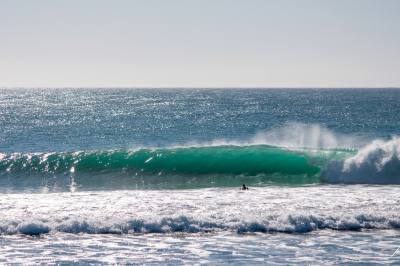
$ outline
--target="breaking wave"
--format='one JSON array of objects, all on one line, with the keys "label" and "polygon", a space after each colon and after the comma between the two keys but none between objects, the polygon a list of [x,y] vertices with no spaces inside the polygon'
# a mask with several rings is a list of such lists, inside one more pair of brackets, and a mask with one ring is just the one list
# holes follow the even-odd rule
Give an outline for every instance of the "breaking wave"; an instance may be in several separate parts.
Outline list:
[{"label": "breaking wave", "polygon": [[360,214],[334,217],[330,216],[305,215],[270,216],[267,220],[257,221],[217,221],[201,220],[185,216],[167,217],[156,220],[130,219],[117,221],[113,220],[104,220],[69,218],[53,221],[44,219],[15,221],[5,220],[0,221],[0,234],[14,234],[37,235],[58,232],[70,233],[75,234],[81,233],[96,234],[123,234],[170,233],[207,233],[221,231],[231,231],[239,233],[252,233],[256,232],[267,233],[305,233],[317,230],[329,229],[334,230],[346,230],[381,229],[396,229],[400,228],[400,217],[391,215],[387,217],[382,215]]},{"label": "breaking wave", "polygon": [[351,156],[343,160],[330,162],[323,175],[325,181],[331,183],[338,183],[357,184],[361,183],[370,184],[400,184],[400,137],[395,137],[390,140],[375,140],[361,149],[353,156]]}]

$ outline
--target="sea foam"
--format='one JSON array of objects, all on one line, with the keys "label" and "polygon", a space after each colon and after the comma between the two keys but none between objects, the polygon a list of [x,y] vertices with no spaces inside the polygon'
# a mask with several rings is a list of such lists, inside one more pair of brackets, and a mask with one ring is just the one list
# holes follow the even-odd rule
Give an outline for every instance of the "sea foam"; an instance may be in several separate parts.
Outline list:
[{"label": "sea foam", "polygon": [[387,216],[381,215],[375,215],[368,213],[357,213],[359,214],[340,216],[325,216],[318,214],[293,214],[277,216],[266,216],[264,220],[246,220],[240,221],[226,217],[226,220],[213,221],[208,219],[203,220],[188,216],[163,217],[156,219],[120,219],[106,221],[99,219],[66,218],[65,220],[49,220],[49,218],[36,220],[6,220],[2,219],[0,222],[0,234],[15,234],[36,235],[59,232],[75,234],[81,233],[96,234],[136,234],[157,233],[161,234],[170,233],[206,233],[224,231],[229,231],[239,233],[252,233],[256,232],[267,233],[306,233],[311,231],[328,229],[333,230],[389,229],[395,229],[400,228],[400,216],[391,214]]},{"label": "sea foam", "polygon": [[229,189],[161,190],[92,191],[37,194],[0,194],[2,204],[0,222],[0,234],[24,234],[31,235],[60,233],[81,234],[142,234],[155,233],[159,234],[182,233],[186,234],[217,232],[246,233],[258,232],[265,233],[275,232],[280,233],[303,233],[319,230],[334,230],[393,229],[400,228],[400,212],[397,196],[400,188],[396,186],[328,186],[286,187],[275,187],[252,188],[245,192],[238,189]]},{"label": "sea foam", "polygon": [[354,183],[388,184],[400,184],[400,137],[395,137],[389,140],[375,140],[362,148],[353,156],[351,156],[341,161],[331,162],[324,174],[327,182]]}]

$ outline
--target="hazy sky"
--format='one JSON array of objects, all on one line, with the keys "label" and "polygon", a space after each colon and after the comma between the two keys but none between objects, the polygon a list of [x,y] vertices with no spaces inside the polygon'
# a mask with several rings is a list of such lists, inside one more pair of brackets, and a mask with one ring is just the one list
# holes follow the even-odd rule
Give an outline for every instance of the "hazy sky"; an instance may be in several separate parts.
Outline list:
[{"label": "hazy sky", "polygon": [[0,86],[15,87],[109,87],[313,87],[400,87],[400,0],[294,0],[290,1],[246,0],[158,0],[127,1],[113,0],[106,1],[96,0],[0,0]]}]

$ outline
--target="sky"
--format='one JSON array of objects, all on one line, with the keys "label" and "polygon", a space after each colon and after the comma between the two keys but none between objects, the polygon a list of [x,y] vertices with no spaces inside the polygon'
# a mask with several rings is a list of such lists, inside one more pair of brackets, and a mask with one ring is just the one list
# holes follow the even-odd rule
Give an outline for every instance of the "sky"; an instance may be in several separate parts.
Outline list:
[{"label": "sky", "polygon": [[400,1],[396,0],[177,0],[108,0],[0,0],[0,87],[285,87],[400,87]]}]

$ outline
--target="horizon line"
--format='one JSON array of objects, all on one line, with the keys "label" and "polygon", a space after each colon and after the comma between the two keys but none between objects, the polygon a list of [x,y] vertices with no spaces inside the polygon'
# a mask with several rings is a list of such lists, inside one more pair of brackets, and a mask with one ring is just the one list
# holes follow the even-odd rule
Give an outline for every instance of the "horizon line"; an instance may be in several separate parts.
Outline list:
[{"label": "horizon line", "polygon": [[359,86],[343,87],[315,86],[311,86],[289,87],[291,86],[284,87],[280,87],[246,86],[241,87],[231,86],[177,86],[50,86],[46,87],[26,86],[0,86],[0,89],[400,89],[400,86],[390,86],[378,87],[364,86],[366,87]]}]

